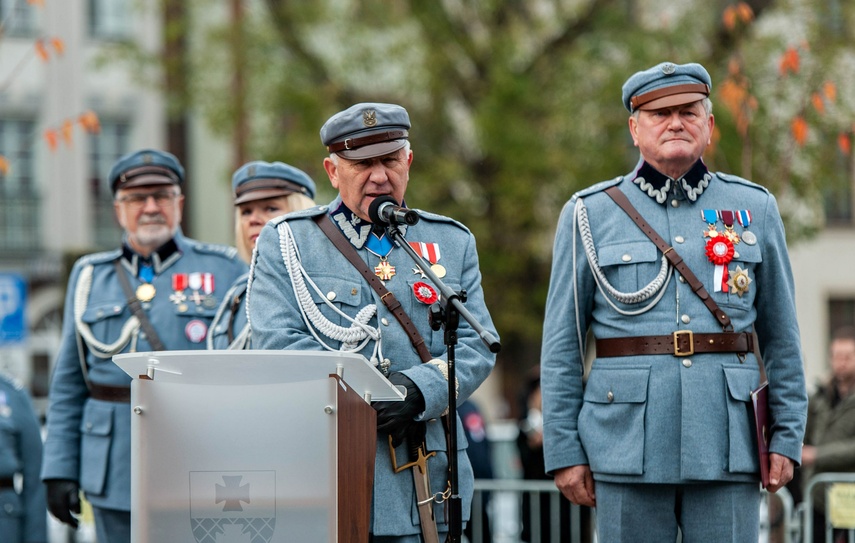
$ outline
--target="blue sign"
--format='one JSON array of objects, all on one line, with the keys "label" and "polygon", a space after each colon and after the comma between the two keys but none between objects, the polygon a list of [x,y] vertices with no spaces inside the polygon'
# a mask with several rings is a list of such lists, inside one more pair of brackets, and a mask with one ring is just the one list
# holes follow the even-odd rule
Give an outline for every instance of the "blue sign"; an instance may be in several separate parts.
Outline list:
[{"label": "blue sign", "polygon": [[27,325],[25,314],[27,291],[26,280],[20,274],[10,273],[0,273],[0,346],[24,342],[27,332]]}]

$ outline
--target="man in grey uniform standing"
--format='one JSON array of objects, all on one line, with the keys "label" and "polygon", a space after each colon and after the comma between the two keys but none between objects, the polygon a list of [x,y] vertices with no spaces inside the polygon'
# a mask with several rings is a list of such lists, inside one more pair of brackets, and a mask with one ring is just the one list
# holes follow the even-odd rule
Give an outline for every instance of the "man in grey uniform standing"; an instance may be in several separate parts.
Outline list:
[{"label": "man in grey uniform standing", "polygon": [[[248,309],[255,348],[360,352],[393,382],[408,389],[404,402],[375,402],[378,430],[370,530],[373,543],[415,543],[443,540],[448,527],[443,499],[436,496],[448,488],[446,437],[440,417],[448,408],[448,365],[442,334],[430,330],[427,308],[437,300],[438,289],[402,250],[395,247],[382,225],[371,223],[369,209],[376,198],[387,196],[402,205],[413,158],[408,139],[410,123],[406,109],[396,104],[361,103],[333,115],[321,128],[321,140],[330,153],[323,165],[338,196],[331,204],[292,213],[269,221],[258,238],[248,286]],[[486,330],[496,335],[484,301],[475,238],[467,228],[451,218],[416,210],[420,218],[418,225],[400,225],[409,242],[450,288],[467,292],[466,308]],[[496,359],[469,324],[461,320],[455,361],[458,402],[465,400],[489,375]],[[419,500],[412,470],[395,474],[392,468],[390,442],[399,462],[408,457],[407,444],[414,430],[422,434],[429,471],[431,494]],[[462,497],[464,521],[468,516],[475,481],[465,449],[465,439],[458,440],[459,493]],[[342,253],[351,251],[375,282],[382,281],[388,291],[382,298]],[[409,316],[411,336],[396,319],[401,310]],[[332,229],[340,248],[321,231],[323,221]],[[458,416],[452,420],[463,433]]]},{"label": "man in grey uniform standing", "polygon": [[[760,467],[748,408],[749,392],[758,386],[761,377],[754,353],[754,328],[769,379],[769,409],[772,420],[769,491],[774,492],[789,481],[800,458],[807,404],[793,284],[783,226],[774,197],[764,188],[739,177],[709,171],[701,158],[714,129],[708,72],[698,64],[678,65],[666,62],[632,75],[623,86],[623,103],[630,113],[629,131],[642,156],[631,173],[578,192],[563,209],[557,230],[544,329],[542,376],[546,467],[564,494],[576,504],[596,506],[600,542],[674,542],[680,529],[684,543],[758,541]],[[617,203],[625,199],[664,241],[657,245]],[[583,382],[585,338],[592,331],[597,353],[587,380]],[[666,254],[679,253],[676,273]]]},{"label": "man in grey uniform standing", "polygon": [[42,479],[47,484],[48,508],[57,519],[76,528],[75,514],[80,512],[78,493],[82,489],[93,507],[98,543],[130,542],[130,377],[111,361],[117,353],[169,350],[205,349],[206,333],[224,292],[247,269],[233,248],[202,243],[182,236],[179,229],[184,200],[181,190],[185,171],[175,156],[162,151],[146,149],[123,156],[111,169],[108,180],[113,191],[116,216],[124,231],[121,249],[89,255],[77,260],[71,272],[66,296],[61,343],[51,381]]}]

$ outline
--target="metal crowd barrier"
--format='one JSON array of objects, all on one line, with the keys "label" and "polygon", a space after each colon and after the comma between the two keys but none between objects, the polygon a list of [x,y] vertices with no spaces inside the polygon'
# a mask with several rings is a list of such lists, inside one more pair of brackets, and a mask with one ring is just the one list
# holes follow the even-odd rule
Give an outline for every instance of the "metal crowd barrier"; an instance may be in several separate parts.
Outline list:
[{"label": "metal crowd barrier", "polygon": [[[805,490],[803,505],[801,509],[802,519],[804,527],[804,542],[809,543],[813,541],[814,534],[814,530],[819,528],[814,526],[813,509],[814,501],[812,496],[814,488],[820,485],[825,485],[837,483],[855,483],[855,473],[835,473],[830,472],[819,474],[811,478]],[[833,541],[833,527],[826,521],[825,532],[825,542],[830,543]],[[855,543],[855,529],[847,529],[846,540],[849,543]],[[826,499],[825,510],[825,514],[827,521],[829,516],[829,503]],[[851,517],[855,517],[855,510],[847,511]]]}]

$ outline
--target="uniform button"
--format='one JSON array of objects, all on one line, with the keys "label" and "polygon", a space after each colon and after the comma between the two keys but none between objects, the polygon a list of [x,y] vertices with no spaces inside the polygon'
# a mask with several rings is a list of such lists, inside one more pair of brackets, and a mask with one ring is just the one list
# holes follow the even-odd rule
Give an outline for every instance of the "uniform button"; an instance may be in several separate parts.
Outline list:
[{"label": "uniform button", "polygon": [[685,278],[681,275],[680,276],[679,274],[678,279],[681,283],[685,283],[686,282]]},{"label": "uniform button", "polygon": [[691,320],[691,318],[687,315],[685,314],[681,316],[681,322],[685,324],[688,324]]},{"label": "uniform button", "polygon": [[114,313],[120,313],[122,309],[120,306],[114,306],[113,309]]},{"label": "uniform button", "polygon": [[622,261],[626,262],[630,262],[632,259],[631,255],[628,254],[624,254],[622,257]]},{"label": "uniform button", "polygon": [[614,395],[612,391],[609,391],[607,394],[607,401],[611,403],[614,399]]},{"label": "uniform button", "polygon": [[357,288],[352,288],[351,293],[351,295],[356,295],[358,291]]},{"label": "uniform button", "polygon": [[333,291],[331,291],[326,294],[326,298],[330,301],[331,301],[335,300],[336,296],[336,293]]},{"label": "uniform button", "polygon": [[675,208],[679,207],[680,203],[677,199],[672,199],[671,202],[671,206]]},{"label": "uniform button", "polygon": [[682,365],[687,368],[689,368],[692,366],[692,362],[691,359],[683,359],[682,361]]},{"label": "uniform button", "polygon": [[680,236],[676,236],[675,239],[676,242],[679,243],[684,243],[684,237]]},{"label": "uniform button", "polygon": [[98,310],[96,313],[96,317],[100,319],[101,318],[103,317],[103,312],[102,310]]},{"label": "uniform button", "polygon": [[93,428],[93,424],[91,422],[87,422],[86,424],[86,428],[87,430],[91,430]]},{"label": "uniform button", "polygon": [[381,322],[384,326],[388,326],[389,324],[389,322],[387,318],[383,317],[382,319],[381,317]]}]

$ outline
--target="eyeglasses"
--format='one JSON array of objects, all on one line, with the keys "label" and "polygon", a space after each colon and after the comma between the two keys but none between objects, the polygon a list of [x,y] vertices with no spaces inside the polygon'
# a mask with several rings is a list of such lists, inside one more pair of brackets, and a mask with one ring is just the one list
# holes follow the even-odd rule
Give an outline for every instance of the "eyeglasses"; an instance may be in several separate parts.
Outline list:
[{"label": "eyeglasses", "polygon": [[179,195],[174,192],[166,191],[161,191],[153,193],[139,193],[129,194],[116,199],[119,202],[125,204],[133,208],[141,208],[146,204],[149,198],[153,198],[157,207],[164,207],[170,203],[179,196]]}]

